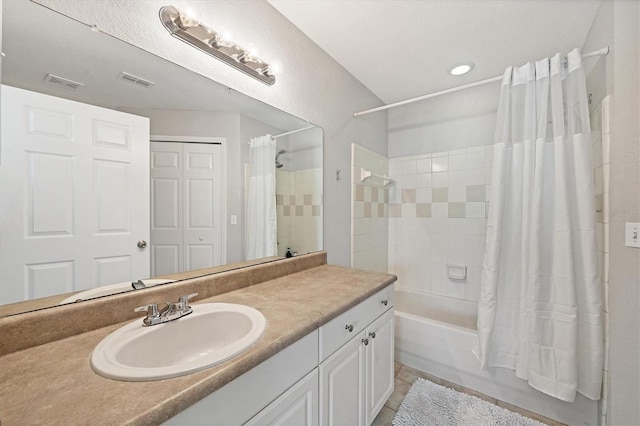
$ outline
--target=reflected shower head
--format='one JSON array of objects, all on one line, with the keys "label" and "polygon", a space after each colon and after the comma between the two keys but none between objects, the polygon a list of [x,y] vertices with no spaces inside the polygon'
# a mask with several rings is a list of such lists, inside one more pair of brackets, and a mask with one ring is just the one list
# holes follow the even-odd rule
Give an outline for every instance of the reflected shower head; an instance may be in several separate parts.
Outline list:
[{"label": "reflected shower head", "polygon": [[283,166],[283,164],[282,163],[278,161],[279,156],[283,154],[287,153],[287,151],[283,149],[282,149],[278,151],[275,158],[275,164],[276,168],[282,168]]}]

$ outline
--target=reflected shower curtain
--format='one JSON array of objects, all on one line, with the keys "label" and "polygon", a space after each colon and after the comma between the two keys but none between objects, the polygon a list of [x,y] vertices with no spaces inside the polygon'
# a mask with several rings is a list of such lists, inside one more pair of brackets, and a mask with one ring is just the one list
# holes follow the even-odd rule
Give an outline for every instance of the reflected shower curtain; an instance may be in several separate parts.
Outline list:
[{"label": "reflected shower curtain", "polygon": [[594,177],[591,167],[591,142],[586,87],[581,53],[577,48],[563,60],[560,55],[516,68],[506,69],[502,83],[495,137],[491,198],[478,314],[479,358],[483,367],[503,367],[513,369],[534,388],[565,401],[573,401],[577,391],[594,400],[600,397],[603,362],[603,336],[601,314],[601,297],[595,227]]},{"label": "reflected shower curtain", "polygon": [[249,164],[250,170],[248,186],[246,232],[246,260],[248,260],[277,255],[277,230],[276,207],[276,185],[275,166],[276,144],[271,134],[251,139],[250,144],[250,159]]}]

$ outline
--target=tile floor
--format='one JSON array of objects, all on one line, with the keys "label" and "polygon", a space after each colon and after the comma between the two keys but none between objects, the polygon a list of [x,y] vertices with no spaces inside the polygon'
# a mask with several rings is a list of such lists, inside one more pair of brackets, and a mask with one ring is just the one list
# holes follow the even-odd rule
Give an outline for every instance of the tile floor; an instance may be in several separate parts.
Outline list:
[{"label": "tile floor", "polygon": [[402,401],[415,380],[419,377],[464,393],[475,396],[507,409],[518,413],[524,416],[529,417],[551,426],[566,426],[564,424],[529,411],[520,408],[472,390],[463,387],[428,374],[396,362],[395,365],[395,386],[394,391],[372,424],[376,426],[387,426],[392,424],[392,421]]}]

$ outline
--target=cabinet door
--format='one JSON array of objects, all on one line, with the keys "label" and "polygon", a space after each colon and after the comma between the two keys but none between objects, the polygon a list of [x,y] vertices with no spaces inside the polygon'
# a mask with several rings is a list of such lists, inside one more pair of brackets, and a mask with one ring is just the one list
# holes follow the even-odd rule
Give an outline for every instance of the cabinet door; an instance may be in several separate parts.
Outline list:
[{"label": "cabinet door", "polygon": [[304,426],[317,426],[319,421],[318,400],[318,369],[316,368],[304,378],[246,423],[246,425],[281,425]]},{"label": "cabinet door", "polygon": [[364,333],[360,333],[320,365],[320,424],[324,426],[339,425],[351,426],[364,424],[365,420],[364,400],[365,396],[365,356]]},{"label": "cabinet door", "polygon": [[390,309],[370,325],[366,330],[366,338],[368,342],[366,353],[366,383],[367,389],[365,406],[367,417],[366,425],[369,425],[375,418],[393,391],[394,385],[394,321],[393,309]]}]

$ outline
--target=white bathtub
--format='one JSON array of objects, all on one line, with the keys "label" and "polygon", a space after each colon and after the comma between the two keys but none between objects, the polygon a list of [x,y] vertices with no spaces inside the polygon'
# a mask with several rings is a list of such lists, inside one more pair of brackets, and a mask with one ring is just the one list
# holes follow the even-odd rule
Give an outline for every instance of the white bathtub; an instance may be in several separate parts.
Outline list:
[{"label": "white bathtub", "polygon": [[574,403],[567,403],[548,396],[530,387],[524,380],[518,379],[513,371],[501,368],[481,370],[477,359],[472,352],[477,340],[476,321],[476,303],[396,289],[395,297],[395,361],[509,403],[571,425],[597,425],[597,402],[578,394]]}]

